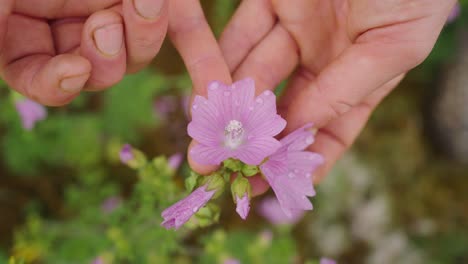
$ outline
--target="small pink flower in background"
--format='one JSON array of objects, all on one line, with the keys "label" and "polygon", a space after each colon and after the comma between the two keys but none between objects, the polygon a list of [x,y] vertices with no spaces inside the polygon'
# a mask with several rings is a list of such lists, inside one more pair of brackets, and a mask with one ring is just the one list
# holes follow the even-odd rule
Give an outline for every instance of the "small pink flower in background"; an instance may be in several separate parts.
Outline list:
[{"label": "small pink flower in background", "polygon": [[101,209],[104,213],[108,214],[115,210],[121,203],[121,199],[119,197],[113,196],[108,198],[101,204]]},{"label": "small pink flower in background", "polygon": [[103,264],[105,263],[103,259],[101,257],[97,257],[90,263],[93,264]]},{"label": "small pink flower in background", "polygon": [[337,262],[335,260],[327,258],[321,258],[320,260],[320,264],[337,264]]},{"label": "small pink flower in background", "polygon": [[125,144],[122,148],[119,154],[121,162],[125,164],[126,164],[130,161],[134,159],[134,156],[132,150],[132,146],[128,144]]},{"label": "small pink flower in background", "polygon": [[223,264],[240,264],[242,263],[238,260],[233,258],[229,258],[225,260],[224,259]]},{"label": "small pink flower in background", "polygon": [[47,116],[47,111],[45,107],[27,98],[16,100],[15,105],[16,109],[20,116],[23,128],[27,130],[32,130],[37,122],[44,120]]},{"label": "small pink flower in background", "polygon": [[303,127],[298,129],[285,137],[281,141],[282,146],[274,154],[269,157],[267,161],[260,166],[261,171],[277,197],[283,211],[288,217],[293,217],[293,211],[302,210],[311,210],[314,208],[308,198],[315,195],[315,191],[312,184],[312,172],[319,166],[325,162],[323,158],[320,154],[309,152],[304,150],[315,141],[313,133],[309,130],[313,127],[309,124]]},{"label": "small pink flower in background", "polygon": [[168,163],[169,167],[175,170],[177,170],[180,166],[184,158],[184,155],[181,153],[176,153],[168,158]]},{"label": "small pink flower in background", "polygon": [[236,158],[249,165],[258,165],[268,156],[274,153],[282,144],[273,137],[280,133],[286,126],[286,121],[277,114],[276,105],[276,96],[270,91],[265,91],[255,99],[255,85],[253,79],[244,79],[229,86],[219,82],[212,82],[208,88],[208,99],[197,95],[192,106],[192,120],[188,126],[188,134],[199,143],[190,151],[191,157],[199,164],[216,165],[229,158]]},{"label": "small pink flower in background", "polygon": [[212,198],[216,191],[217,190],[206,191],[207,186],[203,186],[198,188],[185,198],[176,203],[162,212],[162,216],[164,220],[161,225],[167,229],[173,228],[177,229],[185,223],[201,208],[205,206],[208,201]]},{"label": "small pink flower in background", "polygon": [[452,10],[447,20],[447,23],[451,23],[455,21],[460,15],[461,11],[461,7],[459,3],[457,3]]},{"label": "small pink flower in background", "polygon": [[268,220],[271,224],[276,225],[293,225],[300,221],[304,215],[304,210],[291,210],[291,215],[287,216],[283,211],[279,203],[277,198],[273,196],[269,196],[261,200],[257,208],[257,212],[263,217]]},{"label": "small pink flower in background", "polygon": [[169,116],[169,114],[174,112],[177,108],[177,101],[175,96],[172,96],[168,95],[166,96],[162,96],[158,97],[154,103],[154,111],[163,119],[167,119]]},{"label": "small pink flower in background", "polygon": [[246,192],[242,198],[236,197],[236,211],[243,220],[246,220],[250,210],[250,203],[249,198],[247,193]]}]

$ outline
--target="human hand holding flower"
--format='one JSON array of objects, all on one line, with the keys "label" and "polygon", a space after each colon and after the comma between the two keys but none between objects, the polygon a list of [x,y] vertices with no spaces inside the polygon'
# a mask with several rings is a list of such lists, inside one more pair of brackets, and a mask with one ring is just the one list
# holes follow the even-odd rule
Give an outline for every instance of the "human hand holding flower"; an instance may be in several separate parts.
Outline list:
[{"label": "human hand holding flower", "polygon": [[370,114],[377,105],[401,80],[405,73],[423,61],[431,50],[450,12],[456,1],[423,0],[407,1],[335,0],[330,1],[310,0],[243,0],[221,37],[220,46],[234,80],[252,77],[256,80],[258,92],[276,87],[283,80],[290,77],[286,90],[279,103],[279,113],[289,122],[286,131],[290,132],[306,123],[311,122],[320,129],[310,150],[323,154],[327,163],[314,176],[315,181],[321,180],[345,150],[349,148],[365,124]]}]

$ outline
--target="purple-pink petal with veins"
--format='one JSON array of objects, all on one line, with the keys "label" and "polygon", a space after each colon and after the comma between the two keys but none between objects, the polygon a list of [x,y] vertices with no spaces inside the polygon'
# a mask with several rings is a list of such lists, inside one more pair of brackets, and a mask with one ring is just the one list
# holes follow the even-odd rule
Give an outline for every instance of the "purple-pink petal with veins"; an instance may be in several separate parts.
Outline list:
[{"label": "purple-pink petal with veins", "polygon": [[[249,109],[249,112],[244,116],[246,129],[248,130],[251,135],[274,136],[278,135],[286,126],[286,121],[277,114],[276,107],[276,97],[272,92],[267,90],[263,92],[263,93],[256,97],[252,105]],[[272,125],[273,121],[276,124]]]},{"label": "purple-pink petal with veins", "polygon": [[221,122],[221,118],[218,113],[217,109],[214,107],[213,103],[200,96],[196,96],[193,103],[192,108],[192,122],[189,123],[188,128],[188,134],[199,143],[209,145],[218,145],[222,141],[224,126]]},{"label": "purple-pink petal with veins", "polygon": [[235,152],[234,157],[249,165],[259,165],[264,159],[266,157],[274,153],[281,145],[279,141],[272,137],[257,137],[249,140],[243,145]]},{"label": "purple-pink petal with veins", "polygon": [[201,144],[197,144],[190,150],[190,154],[192,159],[196,162],[200,164],[207,165],[217,165],[219,164],[230,157],[230,152],[228,149],[203,145]]},{"label": "purple-pink petal with veins", "polygon": [[206,191],[207,186],[203,186],[198,188],[185,198],[176,203],[162,212],[162,216],[164,220],[161,225],[167,229],[173,228],[177,229],[187,222],[199,209],[205,206],[207,202],[211,199],[216,191],[214,190]]}]

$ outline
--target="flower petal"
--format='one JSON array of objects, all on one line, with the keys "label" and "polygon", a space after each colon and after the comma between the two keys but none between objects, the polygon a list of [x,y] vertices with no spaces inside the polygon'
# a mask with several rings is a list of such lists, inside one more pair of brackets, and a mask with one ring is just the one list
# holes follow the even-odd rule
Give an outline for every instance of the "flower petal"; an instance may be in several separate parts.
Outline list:
[{"label": "flower petal", "polygon": [[224,129],[224,125],[221,120],[220,115],[217,110],[211,102],[200,96],[196,96],[192,108],[192,120],[189,124],[187,130],[189,135],[198,142],[204,144],[210,145],[214,145],[218,144],[222,139]]},{"label": "flower petal", "polygon": [[279,141],[272,137],[255,137],[250,139],[243,145],[238,149],[234,152],[234,157],[249,165],[257,165],[261,163],[264,159],[275,152],[281,145]]},{"label": "flower petal", "polygon": [[248,131],[250,135],[275,136],[281,132],[287,124],[284,119],[277,115],[276,102],[276,98],[272,92],[267,90],[257,97],[247,113],[243,117],[246,126],[246,130]]},{"label": "flower petal", "polygon": [[231,156],[229,150],[223,147],[213,146],[208,146],[200,144],[196,144],[190,151],[191,158],[195,161],[200,164],[207,165],[217,165]]}]

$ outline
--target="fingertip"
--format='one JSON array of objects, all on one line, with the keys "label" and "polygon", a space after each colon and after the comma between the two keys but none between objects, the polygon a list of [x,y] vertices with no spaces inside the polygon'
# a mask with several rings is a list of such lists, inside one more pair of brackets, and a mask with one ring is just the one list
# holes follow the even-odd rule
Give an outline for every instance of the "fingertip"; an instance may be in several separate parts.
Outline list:
[{"label": "fingertip", "polygon": [[212,165],[204,165],[200,164],[193,160],[193,159],[190,154],[190,150],[198,143],[194,141],[192,141],[189,146],[189,150],[187,153],[187,157],[189,165],[193,171],[194,171],[199,174],[204,175],[208,175],[216,171],[219,167],[220,166]]},{"label": "fingertip", "polygon": [[252,189],[252,196],[259,196],[263,194],[268,191],[270,187],[268,183],[263,177],[261,174],[252,177],[249,177],[248,179],[251,185]]},{"label": "fingertip", "polygon": [[119,82],[123,77],[126,71],[126,49],[124,39],[124,31],[123,20],[121,16],[118,12],[111,10],[104,10],[95,13],[89,17],[84,26],[80,50],[80,54],[91,62],[92,66],[91,75],[87,85],[86,90],[101,90],[111,86]]}]

